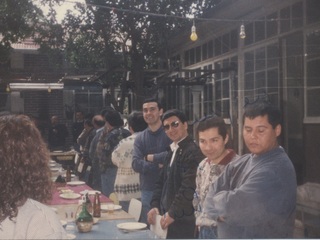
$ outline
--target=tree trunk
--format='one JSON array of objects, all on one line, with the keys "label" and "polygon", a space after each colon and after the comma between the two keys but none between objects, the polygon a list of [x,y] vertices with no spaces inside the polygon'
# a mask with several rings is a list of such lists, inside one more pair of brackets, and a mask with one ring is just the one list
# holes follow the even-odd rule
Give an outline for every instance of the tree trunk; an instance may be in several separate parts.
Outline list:
[{"label": "tree trunk", "polygon": [[134,98],[132,109],[135,110],[141,110],[143,101],[146,97],[144,91],[144,59],[142,55],[137,53],[132,55],[132,79],[135,84]]}]

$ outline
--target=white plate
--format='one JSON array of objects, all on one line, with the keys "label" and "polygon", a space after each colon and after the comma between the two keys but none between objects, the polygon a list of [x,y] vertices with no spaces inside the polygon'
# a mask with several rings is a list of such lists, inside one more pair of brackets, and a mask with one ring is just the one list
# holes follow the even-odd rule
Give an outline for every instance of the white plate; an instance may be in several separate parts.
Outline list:
[{"label": "white plate", "polygon": [[120,229],[131,231],[132,230],[138,230],[143,229],[147,227],[147,224],[139,222],[128,222],[124,223],[121,223],[117,224],[117,227]]},{"label": "white plate", "polygon": [[59,195],[61,198],[68,199],[76,199],[81,197],[81,195],[77,193],[63,193]]},{"label": "white plate", "polygon": [[76,237],[76,235],[68,233],[67,235],[67,239],[75,239]]},{"label": "white plate", "polygon": [[93,224],[97,224],[99,222],[99,218],[94,217],[93,220]]},{"label": "white plate", "polygon": [[100,194],[101,194],[101,192],[96,190],[84,190],[79,193],[83,195],[86,194],[87,191],[89,195],[95,195],[96,192]]},{"label": "white plate", "polygon": [[67,182],[67,185],[73,185],[71,186],[82,185],[86,183],[83,181],[70,181],[72,182]]},{"label": "white plate", "polygon": [[68,222],[64,220],[60,220],[61,225],[64,227],[66,227],[67,223]]},{"label": "white plate", "polygon": [[57,165],[54,163],[49,163],[50,168],[51,167],[55,167]]},{"label": "white plate", "polygon": [[122,209],[122,206],[121,205],[109,204],[103,204],[105,205],[101,205],[101,210],[103,211],[107,211],[111,208],[110,207],[109,205],[113,205],[113,210],[118,210]]},{"label": "white plate", "polygon": [[54,172],[59,171],[59,168],[50,168],[50,171]]}]

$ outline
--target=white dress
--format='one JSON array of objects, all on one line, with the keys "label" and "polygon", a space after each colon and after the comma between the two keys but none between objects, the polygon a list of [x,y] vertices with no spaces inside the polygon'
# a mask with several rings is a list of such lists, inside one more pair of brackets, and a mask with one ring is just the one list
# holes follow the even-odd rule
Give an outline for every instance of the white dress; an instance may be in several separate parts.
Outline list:
[{"label": "white dress", "polygon": [[32,199],[28,199],[24,205],[19,208],[17,217],[12,219],[7,218],[2,222],[0,224],[0,239],[67,239],[67,235],[59,220],[57,215],[51,208]]}]

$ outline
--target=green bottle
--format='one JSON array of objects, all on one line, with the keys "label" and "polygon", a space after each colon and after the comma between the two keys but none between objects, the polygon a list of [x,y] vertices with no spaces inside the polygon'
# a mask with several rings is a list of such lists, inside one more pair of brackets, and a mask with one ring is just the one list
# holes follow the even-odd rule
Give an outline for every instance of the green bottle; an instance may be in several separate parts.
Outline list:
[{"label": "green bottle", "polygon": [[93,219],[92,215],[88,212],[87,207],[85,202],[83,202],[82,205],[82,209],[78,216],[76,220],[76,224],[79,232],[87,232],[91,231],[93,224]]}]

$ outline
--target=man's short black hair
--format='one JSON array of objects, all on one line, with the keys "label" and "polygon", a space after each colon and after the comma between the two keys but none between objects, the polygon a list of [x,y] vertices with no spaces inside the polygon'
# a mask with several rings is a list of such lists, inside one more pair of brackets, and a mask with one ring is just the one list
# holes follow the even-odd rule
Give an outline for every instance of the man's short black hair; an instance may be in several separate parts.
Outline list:
[{"label": "man's short black hair", "polygon": [[268,121],[272,126],[274,128],[278,125],[282,125],[282,115],[280,110],[277,106],[273,105],[268,101],[264,100],[256,100],[255,102],[247,104],[245,108],[243,116],[243,120],[246,118],[253,119],[259,116],[263,116],[267,115],[268,119]]},{"label": "man's short black hair", "polygon": [[146,98],[143,102],[143,104],[151,102],[156,102],[159,110],[163,108],[162,104],[155,98]]},{"label": "man's short black hair", "polygon": [[145,121],[143,115],[144,114],[140,111],[133,111],[128,117],[128,119],[127,119],[129,127],[131,127],[132,128],[134,132],[138,132],[142,131],[146,129],[148,125]]},{"label": "man's short black hair", "polygon": [[175,116],[183,123],[187,122],[187,118],[185,114],[181,111],[177,109],[173,109],[166,111],[163,115],[161,121],[162,119],[162,122],[167,119],[173,116]]}]

